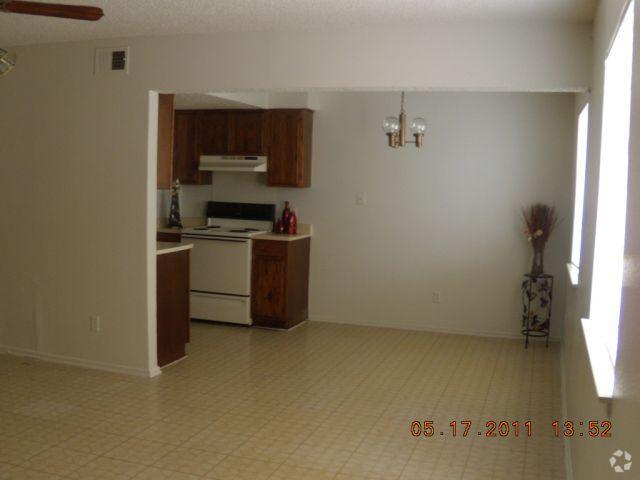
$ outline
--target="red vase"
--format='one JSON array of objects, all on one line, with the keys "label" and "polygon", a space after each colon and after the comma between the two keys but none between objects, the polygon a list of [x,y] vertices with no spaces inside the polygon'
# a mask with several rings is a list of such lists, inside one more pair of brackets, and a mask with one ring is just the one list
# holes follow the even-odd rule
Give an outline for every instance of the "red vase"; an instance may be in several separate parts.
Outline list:
[{"label": "red vase", "polygon": [[285,201],[285,206],[282,215],[282,223],[284,231],[284,232],[288,232],[289,228],[289,224],[291,212],[290,205],[288,201]]},{"label": "red vase", "polygon": [[295,212],[296,211],[292,211],[289,217],[289,224],[288,233],[293,235],[297,233],[297,216]]}]

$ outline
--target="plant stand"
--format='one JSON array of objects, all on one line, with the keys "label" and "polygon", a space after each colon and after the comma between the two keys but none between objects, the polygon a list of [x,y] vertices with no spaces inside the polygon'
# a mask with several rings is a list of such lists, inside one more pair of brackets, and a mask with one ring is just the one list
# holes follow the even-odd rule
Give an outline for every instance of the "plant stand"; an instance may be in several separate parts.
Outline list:
[{"label": "plant stand", "polygon": [[522,328],[521,332],[525,337],[525,348],[528,348],[530,337],[537,337],[546,338],[546,346],[548,348],[552,308],[554,276],[546,274],[537,275],[525,274],[521,287],[523,307],[522,322]]}]

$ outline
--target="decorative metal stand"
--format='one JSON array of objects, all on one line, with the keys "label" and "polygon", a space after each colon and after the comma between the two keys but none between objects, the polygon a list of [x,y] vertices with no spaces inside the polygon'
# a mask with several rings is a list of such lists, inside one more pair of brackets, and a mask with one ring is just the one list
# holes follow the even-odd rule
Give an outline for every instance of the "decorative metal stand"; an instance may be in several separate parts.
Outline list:
[{"label": "decorative metal stand", "polygon": [[546,347],[548,347],[552,307],[554,276],[546,274],[537,275],[526,274],[521,286],[523,304],[522,327],[521,333],[525,336],[525,348],[528,348],[529,342],[529,337],[546,337]]}]

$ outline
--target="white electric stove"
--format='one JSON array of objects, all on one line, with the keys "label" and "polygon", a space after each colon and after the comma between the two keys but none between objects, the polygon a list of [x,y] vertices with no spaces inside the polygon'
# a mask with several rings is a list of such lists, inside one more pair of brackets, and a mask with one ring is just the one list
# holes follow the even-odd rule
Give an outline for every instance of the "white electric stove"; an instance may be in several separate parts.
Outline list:
[{"label": "white electric stove", "polygon": [[207,208],[207,226],[183,229],[181,242],[195,245],[191,253],[190,299],[191,317],[195,319],[251,325],[250,307],[251,281],[251,237],[272,231],[275,214],[275,205],[219,202],[209,202]]}]

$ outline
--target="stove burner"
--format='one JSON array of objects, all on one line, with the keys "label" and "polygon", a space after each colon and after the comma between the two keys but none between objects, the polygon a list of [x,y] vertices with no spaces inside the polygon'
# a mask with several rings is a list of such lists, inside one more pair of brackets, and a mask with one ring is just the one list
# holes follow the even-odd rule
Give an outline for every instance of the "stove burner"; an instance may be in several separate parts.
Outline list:
[{"label": "stove burner", "polygon": [[206,229],[218,229],[222,227],[218,225],[213,225],[211,226],[207,226]]},{"label": "stove burner", "polygon": [[228,231],[231,233],[246,233],[252,230],[246,229],[233,229]]}]

